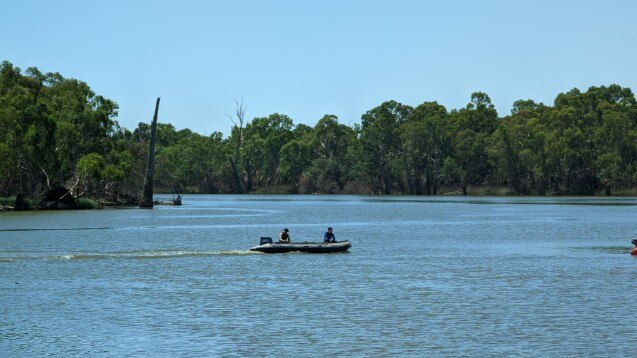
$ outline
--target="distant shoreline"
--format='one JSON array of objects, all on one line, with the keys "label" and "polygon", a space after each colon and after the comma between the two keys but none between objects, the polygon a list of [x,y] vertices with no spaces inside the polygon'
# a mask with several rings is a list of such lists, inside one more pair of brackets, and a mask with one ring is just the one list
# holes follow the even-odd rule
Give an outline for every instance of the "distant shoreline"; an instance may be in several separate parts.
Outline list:
[{"label": "distant shoreline", "polygon": [[[248,194],[263,195],[357,195],[384,196],[404,196],[425,197],[448,196],[463,196],[461,186],[445,186],[439,189],[438,194],[413,194],[397,192],[393,192],[390,194],[383,194],[375,193],[370,190],[364,191],[347,189],[337,192],[330,193],[322,192],[301,192],[294,185],[285,184],[281,185],[273,185],[266,187],[258,187]],[[585,197],[589,196],[600,197],[604,196],[615,197],[637,197],[637,187],[628,187],[614,188],[611,195],[606,195],[604,190],[600,189],[591,194],[578,194],[564,193],[560,194],[546,193],[539,193],[519,194],[513,187],[489,185],[473,186],[469,185],[467,188],[467,196],[508,196],[529,197],[538,196],[542,197],[546,196]],[[203,193],[196,190],[190,190],[181,194],[190,195],[197,195],[201,194],[212,195],[222,194],[227,195],[244,195],[246,194],[224,193]],[[155,187],[155,194],[165,195],[175,194],[165,188],[159,188]]]},{"label": "distant shoreline", "polygon": [[[621,197],[628,198],[637,197],[637,187],[622,188],[614,190],[612,195],[607,195],[601,190],[591,195],[563,194],[524,194],[526,195],[516,194],[514,188],[503,186],[481,186],[469,187],[467,195],[463,195],[459,187],[457,190],[443,190],[435,195],[430,195],[424,194],[418,195],[401,193],[383,194],[346,192],[338,193],[298,193],[288,192],[289,186],[272,186],[267,188],[258,188],[253,192],[245,194],[223,193],[201,193],[197,192],[181,193],[186,196],[184,202],[188,202],[187,196],[208,195],[230,195],[234,196],[257,195],[311,195],[334,196],[355,195],[379,197],[495,197],[583,197],[608,198]],[[39,200],[34,198],[26,198],[28,208],[22,210],[29,211],[68,210],[87,210],[111,208],[127,208],[136,207],[136,205],[126,204],[116,204],[102,203],[86,198],[82,198],[76,208],[43,209],[38,207]],[[0,212],[5,211],[14,211],[14,207],[15,197],[0,197]],[[160,190],[155,192],[155,196],[172,195],[175,193]],[[162,202],[155,205],[167,205]]]}]

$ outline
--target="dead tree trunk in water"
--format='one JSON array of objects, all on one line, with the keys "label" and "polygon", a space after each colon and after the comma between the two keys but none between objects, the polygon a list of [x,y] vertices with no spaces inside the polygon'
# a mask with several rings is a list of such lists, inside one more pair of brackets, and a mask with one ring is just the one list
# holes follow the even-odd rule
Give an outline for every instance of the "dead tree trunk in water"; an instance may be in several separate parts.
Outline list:
[{"label": "dead tree trunk in water", "polygon": [[241,150],[243,135],[243,125],[246,108],[243,104],[243,98],[240,104],[235,97],[235,114],[239,123],[238,126],[234,121],[232,116],[228,115],[233,123],[236,130],[235,134],[237,135],[235,146],[234,156],[230,156],[229,160],[230,162],[233,185],[233,189],[236,194],[241,194],[248,190],[244,190],[245,185],[242,182],[239,172],[240,150]]},{"label": "dead tree trunk in water", "polygon": [[144,187],[142,208],[153,208],[153,189],[154,167],[155,145],[155,136],[157,123],[158,111],[160,100],[158,96],[156,103],[155,111],[151,125],[150,141],[149,145],[149,149],[146,173]]}]

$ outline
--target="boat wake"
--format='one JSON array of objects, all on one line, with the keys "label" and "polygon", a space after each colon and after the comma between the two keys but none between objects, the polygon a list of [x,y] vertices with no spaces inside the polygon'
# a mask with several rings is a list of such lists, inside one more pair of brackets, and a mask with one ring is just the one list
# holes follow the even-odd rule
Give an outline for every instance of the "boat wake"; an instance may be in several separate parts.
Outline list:
[{"label": "boat wake", "polygon": [[612,254],[625,254],[630,253],[631,249],[630,247],[624,246],[586,246],[582,247],[574,247],[574,249],[578,250],[582,250],[602,252]]},{"label": "boat wake", "polygon": [[44,255],[37,253],[12,253],[8,255],[0,253],[0,263],[26,261],[67,261],[100,260],[139,259],[145,260],[196,257],[231,256],[259,254],[248,250],[227,250],[205,251],[183,250],[143,250],[139,251],[111,252],[87,253],[66,253],[54,254],[48,253]]}]

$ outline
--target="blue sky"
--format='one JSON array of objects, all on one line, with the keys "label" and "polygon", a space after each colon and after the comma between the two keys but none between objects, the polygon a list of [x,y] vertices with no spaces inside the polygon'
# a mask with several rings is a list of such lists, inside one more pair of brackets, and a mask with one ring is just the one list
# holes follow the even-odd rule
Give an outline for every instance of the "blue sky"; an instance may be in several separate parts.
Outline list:
[{"label": "blue sky", "polygon": [[32,65],[44,72],[59,72],[64,76],[86,81],[96,93],[116,101],[120,107],[118,119],[121,126],[134,130],[138,122],[151,120],[155,97],[161,96],[160,121],[206,134],[216,131],[228,133],[232,123],[225,115],[233,113],[235,98],[245,100],[249,120],[276,112],[288,115],[297,123],[313,125],[325,114],[336,114],[342,124],[359,123],[362,114],[389,99],[414,106],[426,101],[437,101],[449,109],[464,107],[473,91],[487,92],[501,115],[508,114],[515,99],[530,99],[551,104],[556,95],[567,90],[615,83],[637,91],[637,1],[333,1],[187,1],[10,1],[3,2],[0,26],[0,60],[8,60],[24,70]]}]

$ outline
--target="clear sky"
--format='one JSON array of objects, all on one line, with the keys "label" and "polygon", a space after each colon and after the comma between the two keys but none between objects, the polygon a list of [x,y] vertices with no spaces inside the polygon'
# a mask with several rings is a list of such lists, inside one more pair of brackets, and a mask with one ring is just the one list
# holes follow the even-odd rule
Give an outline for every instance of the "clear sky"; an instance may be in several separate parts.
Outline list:
[{"label": "clear sky", "polygon": [[0,60],[8,60],[23,70],[34,65],[43,72],[55,72],[87,82],[95,92],[119,103],[119,124],[132,130],[141,121],[150,122],[156,97],[161,96],[160,121],[206,134],[216,131],[228,133],[232,123],[225,115],[233,113],[235,98],[245,100],[248,120],[278,112],[289,116],[297,123],[314,124],[325,114],[336,114],[342,124],[359,123],[362,114],[389,99],[414,106],[426,101],[437,101],[449,109],[466,106],[472,92],[481,91],[488,93],[501,116],[509,113],[514,100],[530,98],[550,105],[558,92],[616,83],[637,92],[637,1],[573,1],[569,0],[499,1],[363,1],[347,0],[246,1],[236,0],[214,1],[80,1],[28,1],[4,0],[0,25]]}]

